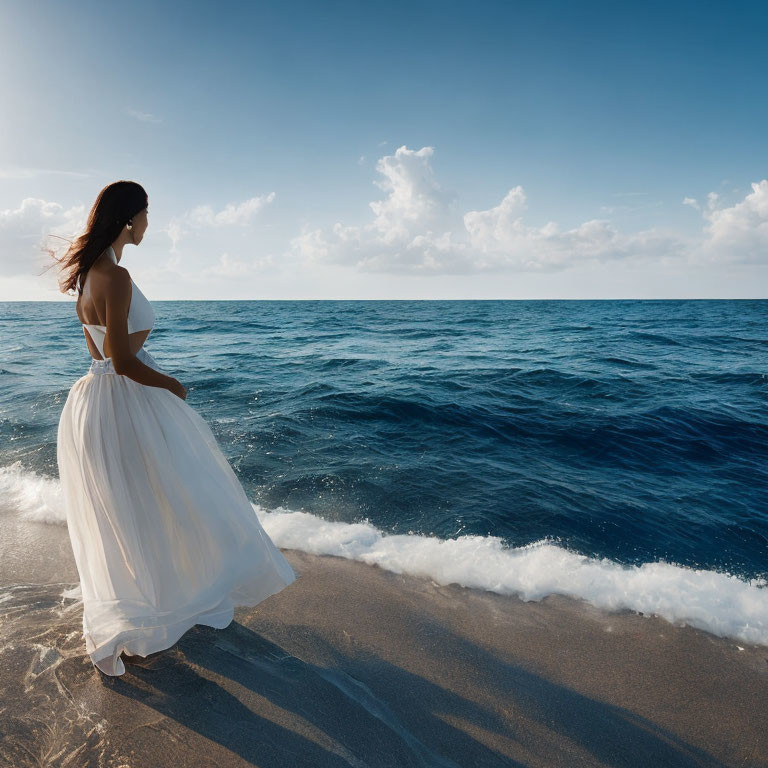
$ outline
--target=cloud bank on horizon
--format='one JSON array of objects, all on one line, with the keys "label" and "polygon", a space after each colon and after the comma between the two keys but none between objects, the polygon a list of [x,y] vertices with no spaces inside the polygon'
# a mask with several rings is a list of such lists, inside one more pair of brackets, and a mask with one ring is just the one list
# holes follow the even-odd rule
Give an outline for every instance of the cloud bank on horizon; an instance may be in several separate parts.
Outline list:
[{"label": "cloud bank on horizon", "polygon": [[[701,215],[701,227],[697,237],[667,229],[649,228],[634,232],[621,231],[609,218],[593,218],[569,229],[554,220],[538,226],[527,222],[528,197],[521,184],[510,188],[497,205],[485,210],[465,210],[459,194],[442,188],[433,167],[435,149],[432,145],[410,150],[405,144],[376,162],[378,198],[367,203],[371,215],[361,223],[336,222],[331,226],[304,225],[301,231],[285,233],[283,249],[268,253],[254,253],[251,226],[264,221],[281,201],[274,190],[229,203],[218,210],[206,201],[178,213],[159,225],[167,237],[167,252],[142,274],[158,283],[180,279],[203,283],[215,278],[246,280],[280,269],[297,271],[335,266],[349,273],[434,276],[565,272],[586,264],[663,265],[677,264],[691,268],[709,265],[759,265],[768,263],[768,179],[751,182],[751,192],[731,204],[723,203],[720,193],[710,192],[702,202],[689,196],[679,202]],[[24,198],[15,209],[0,210],[0,275],[6,277],[26,275],[41,262],[40,247],[52,244],[48,234],[71,239],[84,228],[88,207],[35,198]]]},{"label": "cloud bank on horizon", "polygon": [[568,230],[553,220],[540,227],[526,224],[527,195],[521,185],[513,186],[496,206],[487,210],[460,212],[457,194],[443,192],[430,165],[435,149],[428,146],[415,151],[401,145],[394,154],[380,158],[375,168],[383,178],[374,182],[386,193],[385,199],[369,202],[373,218],[362,226],[337,223],[329,230],[313,229],[291,239],[292,249],[308,262],[335,262],[363,271],[435,274],[463,274],[491,271],[564,271],[588,260],[593,262],[639,260],[667,263],[672,259],[692,264],[716,261],[727,263],[757,263],[768,261],[768,179],[751,184],[752,192],[733,206],[718,206],[719,194],[710,193],[703,208],[694,197],[680,201],[701,211],[704,222],[700,238],[693,238],[653,228],[631,233],[619,231],[608,219],[592,219]]}]

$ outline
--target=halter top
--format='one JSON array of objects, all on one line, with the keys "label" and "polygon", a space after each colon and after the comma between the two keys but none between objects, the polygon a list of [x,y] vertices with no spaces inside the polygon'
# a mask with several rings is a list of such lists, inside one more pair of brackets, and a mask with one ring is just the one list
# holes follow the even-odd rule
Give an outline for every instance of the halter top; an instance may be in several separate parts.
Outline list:
[{"label": "halter top", "polygon": [[[127,322],[129,334],[145,330],[151,330],[154,324],[155,314],[151,304],[131,278],[132,292]],[[106,336],[106,326],[101,324],[81,324],[86,328],[103,358],[107,358],[104,352],[104,343]],[[116,264],[117,259],[113,249],[109,246],[106,252],[111,261]]]}]

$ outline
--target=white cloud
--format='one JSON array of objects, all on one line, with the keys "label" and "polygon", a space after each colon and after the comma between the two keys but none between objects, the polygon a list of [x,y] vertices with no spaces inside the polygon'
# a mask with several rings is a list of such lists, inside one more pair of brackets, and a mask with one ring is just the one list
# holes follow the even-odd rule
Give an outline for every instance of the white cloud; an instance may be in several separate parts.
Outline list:
[{"label": "white cloud", "polygon": [[266,196],[255,197],[238,204],[227,204],[223,210],[215,213],[210,205],[199,206],[191,210],[188,215],[188,222],[197,227],[208,226],[220,227],[225,226],[244,226],[249,224],[254,215],[266,204],[272,202],[275,196],[274,192]]},{"label": "white cloud", "polygon": [[384,178],[373,183],[389,195],[385,200],[368,203],[375,216],[372,228],[376,229],[385,243],[394,242],[409,235],[416,227],[420,230],[440,226],[448,220],[454,196],[443,193],[435,178],[429,161],[434,151],[432,147],[425,147],[417,151],[409,150],[403,145],[393,155],[380,158],[375,168]]},{"label": "white cloud", "polygon": [[144,265],[141,270],[142,286],[157,286],[161,291],[182,286],[193,289],[200,286],[210,286],[212,280],[220,280],[223,284],[227,283],[242,286],[250,286],[249,279],[267,272],[274,272],[279,266],[271,253],[261,257],[251,257],[237,258],[226,252],[221,253],[216,261],[211,262],[211,255],[207,252],[201,257],[195,255],[191,257],[174,254],[163,260],[157,260],[153,263]]},{"label": "white cloud", "polygon": [[746,195],[743,200],[731,206],[716,208],[719,196],[712,192],[708,197],[709,204],[703,215],[707,222],[704,230],[706,238],[701,247],[700,255],[709,261],[718,261],[752,263],[768,263],[768,180],[763,179],[759,182],[751,184],[752,192]]},{"label": "white cloud", "polygon": [[[210,206],[199,206],[170,220],[166,228],[172,242],[168,260],[156,259],[153,266],[145,265],[141,270],[143,279],[153,279],[158,281],[184,279],[193,281],[219,277],[245,277],[273,267],[274,256],[251,255],[260,246],[248,228],[261,208],[275,199],[274,193],[230,204],[217,211]],[[23,199],[16,208],[0,209],[0,275],[7,278],[42,274],[43,266],[53,266],[49,274],[58,273],[45,248],[52,248],[60,256],[86,227],[88,211],[83,204],[67,208],[56,202],[31,197]],[[176,244],[192,231],[195,236],[193,242],[184,244],[183,253],[176,250]],[[246,254],[242,259],[234,255],[239,252]]]},{"label": "white cloud", "polygon": [[498,205],[489,209],[459,213],[455,194],[444,192],[436,181],[430,163],[435,149],[426,146],[417,151],[401,146],[394,154],[380,158],[376,168],[383,178],[373,182],[386,193],[386,198],[369,203],[374,219],[363,226],[346,226],[337,222],[330,231],[318,229],[303,232],[291,241],[292,251],[306,262],[326,262],[351,265],[362,271],[397,272],[420,274],[463,274],[502,270],[550,271],[563,269],[581,262],[626,259],[673,258],[684,250],[684,241],[674,233],[651,229],[631,234],[620,233],[607,220],[595,219],[563,232],[555,221],[539,227],[525,223],[526,195],[521,185],[510,189]]},{"label": "white cloud", "polygon": [[[527,272],[532,279],[586,265],[613,266],[618,275],[623,266],[643,262],[653,275],[658,267],[673,266],[681,274],[693,274],[696,264],[727,271],[732,264],[768,265],[768,179],[752,183],[748,193],[734,189],[722,194],[716,192],[683,198],[682,203],[702,215],[702,230],[695,236],[653,228],[637,232],[626,232],[603,214],[568,228],[553,220],[532,224],[528,196],[521,185],[509,187],[493,206],[471,210],[459,207],[457,194],[443,189],[433,172],[434,147],[427,146],[417,150],[402,146],[378,159],[374,184],[380,193],[369,204],[368,218],[359,224],[337,223],[330,227],[308,227],[292,239],[280,258],[275,257],[274,231],[259,221],[276,196],[273,192],[223,206],[197,205],[170,219],[162,230],[170,236],[171,249],[153,247],[153,230],[147,242],[149,257],[141,270],[141,279],[159,285],[205,284],[206,280],[228,281],[244,290],[267,274],[288,273],[295,257],[316,269],[301,272],[331,281],[356,272],[365,286],[364,273],[390,274],[396,282],[406,275],[488,275],[486,284],[493,287],[496,275]],[[0,212],[0,275],[9,279],[35,275],[48,260],[42,246],[66,247],[67,241],[45,237],[52,234],[72,239],[83,229],[88,211],[81,205],[68,207],[41,197],[29,197]],[[615,193],[629,200],[646,193]]]},{"label": "white cloud", "polygon": [[696,199],[688,197],[684,197],[683,201],[682,201],[684,205],[688,205],[700,211],[700,205]]},{"label": "white cloud", "polygon": [[24,227],[45,220],[52,220],[63,212],[63,208],[60,204],[51,202],[38,198],[24,198],[18,208],[0,210],[0,227],[19,226]]},{"label": "white cloud", "polygon": [[486,256],[485,260],[477,265],[480,269],[511,267],[517,269],[545,271],[564,268],[586,261],[606,261],[631,258],[637,259],[670,257],[680,250],[682,243],[673,233],[661,232],[652,229],[632,234],[624,234],[615,229],[608,220],[598,219],[589,220],[574,228],[562,231],[558,223],[551,221],[540,227],[526,226],[521,212],[526,208],[526,196],[520,185],[510,190],[499,205],[487,211],[473,211],[464,215],[464,224],[468,233],[471,251]]},{"label": "white cloud", "polygon": [[0,274],[7,277],[36,273],[42,266],[51,263],[50,255],[43,251],[42,247],[51,247],[58,253],[68,247],[69,243],[56,237],[47,238],[47,234],[58,235],[71,239],[72,233],[84,227],[87,215],[85,207],[81,205],[67,208],[57,203],[38,198],[24,198],[17,208],[0,209]]},{"label": "white cloud", "polygon": [[234,258],[227,252],[221,254],[218,261],[214,264],[204,268],[198,273],[202,279],[219,278],[247,277],[274,265],[274,257],[270,254],[262,258],[240,259]]},{"label": "white cloud", "polygon": [[172,243],[171,252],[176,252],[178,243],[192,231],[208,230],[224,227],[245,227],[251,224],[255,215],[265,206],[273,202],[276,195],[274,191],[269,194],[251,198],[238,204],[230,203],[217,213],[210,204],[197,206],[177,217],[171,219],[167,227],[167,231]]}]

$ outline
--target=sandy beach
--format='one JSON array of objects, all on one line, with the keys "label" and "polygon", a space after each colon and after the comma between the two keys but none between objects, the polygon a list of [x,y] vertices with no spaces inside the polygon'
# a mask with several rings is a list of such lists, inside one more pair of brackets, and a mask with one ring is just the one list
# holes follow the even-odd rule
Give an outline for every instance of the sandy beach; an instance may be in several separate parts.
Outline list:
[{"label": "sandy beach", "polygon": [[578,600],[557,596],[531,602],[394,573],[349,560],[284,550],[300,579],[253,609],[237,609],[235,621],[224,630],[195,626],[174,647],[128,667],[122,677],[107,677],[92,666],[83,649],[81,604],[60,594],[78,583],[65,529],[40,524],[32,543],[28,526],[6,520],[2,562],[0,766],[14,766],[303,766],[768,766],[768,740],[762,717],[768,697],[768,650],[633,612],[607,613]]}]

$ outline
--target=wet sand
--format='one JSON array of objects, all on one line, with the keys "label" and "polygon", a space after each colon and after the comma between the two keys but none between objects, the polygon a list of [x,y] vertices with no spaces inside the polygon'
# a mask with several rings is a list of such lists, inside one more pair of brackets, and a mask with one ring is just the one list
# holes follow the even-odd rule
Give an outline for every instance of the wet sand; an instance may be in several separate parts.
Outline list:
[{"label": "wet sand", "polygon": [[[356,766],[628,766],[647,768],[666,766],[768,766],[768,734],[764,726],[768,701],[768,647],[752,646],[631,612],[607,613],[584,602],[558,596],[531,602],[395,574],[353,561],[284,550],[300,579],[255,608],[238,608],[233,623],[224,630],[195,626],[173,647],[127,669],[121,678],[102,675],[84,653],[81,603],[61,598],[61,591],[78,583],[65,529],[33,523],[39,537],[30,536],[28,522],[13,529],[5,519],[0,564],[0,766],[141,766]],[[22,557],[17,547],[35,545]]]}]

